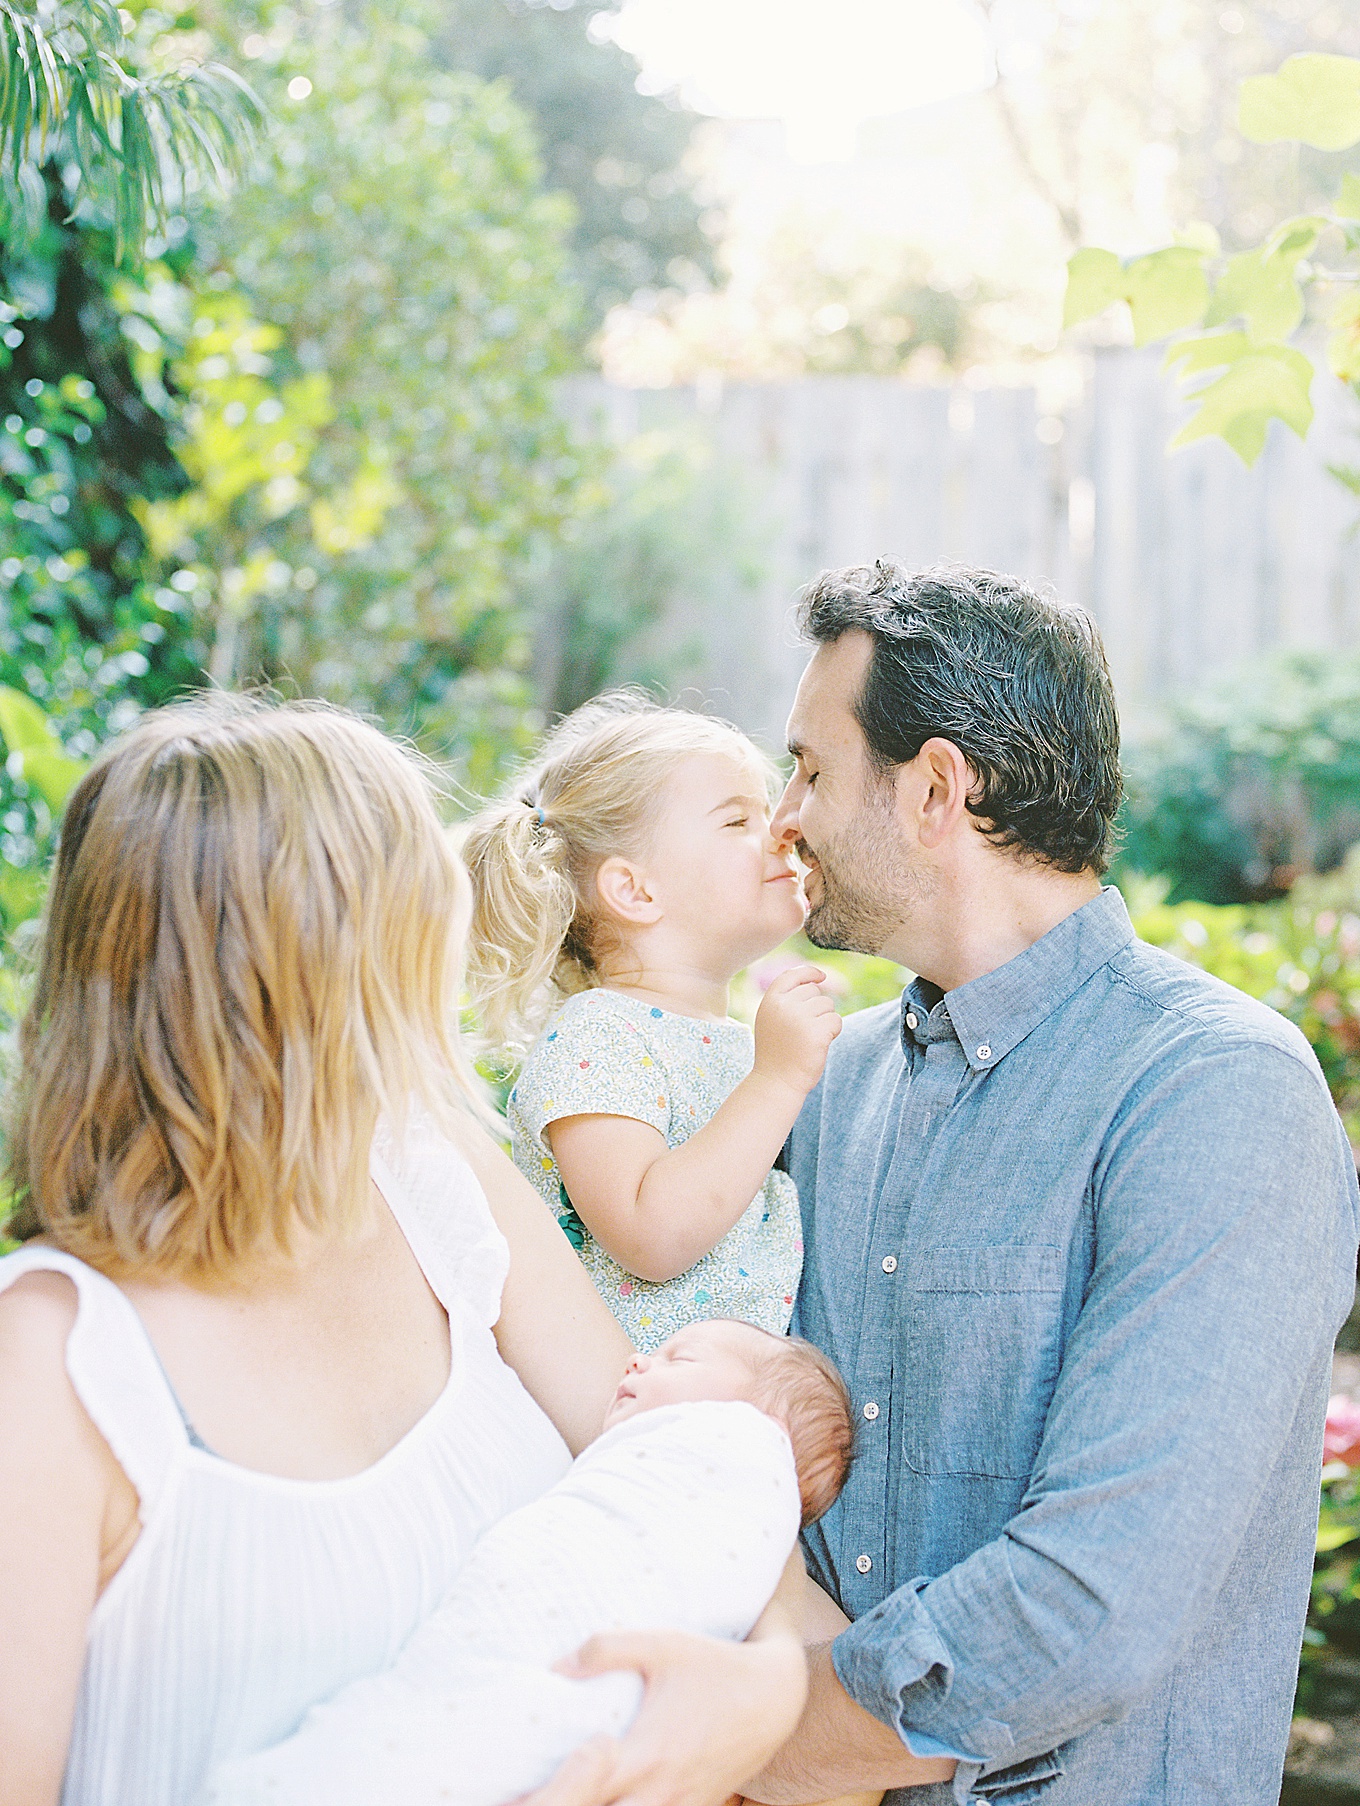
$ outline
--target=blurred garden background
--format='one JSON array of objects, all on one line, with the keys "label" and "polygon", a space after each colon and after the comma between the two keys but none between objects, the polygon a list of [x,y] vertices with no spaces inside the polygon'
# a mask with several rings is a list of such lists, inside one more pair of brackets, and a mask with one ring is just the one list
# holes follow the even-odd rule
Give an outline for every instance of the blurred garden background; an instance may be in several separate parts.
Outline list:
[{"label": "blurred garden background", "polygon": [[[1360,1140],[1360,57],[1360,13],[1346,0],[421,0],[194,0],[182,7],[85,0],[0,0],[0,1030],[12,1026],[66,791],[99,744],[145,709],[203,685],[262,685],[354,706],[416,741],[448,771],[452,813],[503,778],[545,722],[606,686],[631,681],[725,713],[776,749],[802,658],[789,623],[795,590],[821,567],[879,556],[992,564],[1047,582],[1092,611],[1106,636],[1126,730],[1129,791],[1117,876],[1143,934],[1283,1010],[1313,1041],[1353,1138]],[[1333,1465],[1313,1632],[1319,1662],[1360,1655],[1358,1435]],[[847,1010],[895,993],[897,970],[843,956],[832,961]]]}]

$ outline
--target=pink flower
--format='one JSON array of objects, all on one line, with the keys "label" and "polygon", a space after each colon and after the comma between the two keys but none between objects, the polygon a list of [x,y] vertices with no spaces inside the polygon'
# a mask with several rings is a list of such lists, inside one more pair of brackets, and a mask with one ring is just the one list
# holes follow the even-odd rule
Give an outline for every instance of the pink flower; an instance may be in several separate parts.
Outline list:
[{"label": "pink flower", "polygon": [[1360,1405],[1346,1396],[1338,1394],[1329,1399],[1324,1431],[1324,1463],[1339,1461],[1351,1467],[1360,1466]]}]

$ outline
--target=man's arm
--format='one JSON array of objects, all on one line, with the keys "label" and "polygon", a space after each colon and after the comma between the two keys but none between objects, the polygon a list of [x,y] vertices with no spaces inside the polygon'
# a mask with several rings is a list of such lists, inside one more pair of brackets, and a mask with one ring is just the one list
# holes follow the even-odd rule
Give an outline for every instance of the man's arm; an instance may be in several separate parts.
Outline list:
[{"label": "man's arm", "polygon": [[[1301,1059],[1263,1041],[1199,1054],[1151,1075],[1115,1124],[1095,1175],[1096,1260],[1086,1299],[1066,1349],[1029,1490],[1004,1534],[943,1575],[906,1584],[858,1621],[813,1668],[813,1691],[797,1734],[749,1791],[760,1800],[785,1801],[901,1779],[904,1733],[921,1733],[979,1758],[961,1768],[957,1784],[1040,1757],[1095,1725],[1122,1717],[1165,1676],[1211,1612],[1272,1471],[1282,1459],[1312,1463],[1314,1425],[1297,1425],[1309,1379],[1321,1376],[1353,1282],[1356,1223],[1355,1169],[1319,1075]],[[1297,1537],[1306,1574],[1308,1524],[1280,1529]]]},{"label": "man's arm", "polygon": [[897,1732],[870,1714],[847,1694],[835,1672],[829,1643],[808,1649],[809,1689],[807,1702],[796,1732],[766,1768],[745,1786],[745,1797],[766,1806],[806,1806],[804,1803],[951,1780],[957,1765],[952,1759],[913,1757]]}]

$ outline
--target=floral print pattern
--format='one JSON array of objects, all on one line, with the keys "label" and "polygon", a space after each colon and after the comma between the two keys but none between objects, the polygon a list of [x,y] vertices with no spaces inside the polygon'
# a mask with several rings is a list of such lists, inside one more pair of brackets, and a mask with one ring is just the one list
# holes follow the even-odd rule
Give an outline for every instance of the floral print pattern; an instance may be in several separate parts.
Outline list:
[{"label": "floral print pattern", "polygon": [[705,1124],[754,1064],[754,1039],[745,1025],[686,1017],[602,988],[575,995],[563,1003],[531,1051],[506,1106],[514,1160],[551,1208],[606,1302],[638,1348],[648,1351],[686,1324],[708,1317],[732,1316],[782,1334],[788,1325],[801,1266],[802,1236],[796,1189],[787,1173],[772,1171],[750,1206],[711,1251],[685,1273],[665,1282],[652,1283],[627,1272],[595,1241],[571,1204],[542,1130],[553,1121],[579,1114],[617,1114],[649,1123],[675,1148]]}]

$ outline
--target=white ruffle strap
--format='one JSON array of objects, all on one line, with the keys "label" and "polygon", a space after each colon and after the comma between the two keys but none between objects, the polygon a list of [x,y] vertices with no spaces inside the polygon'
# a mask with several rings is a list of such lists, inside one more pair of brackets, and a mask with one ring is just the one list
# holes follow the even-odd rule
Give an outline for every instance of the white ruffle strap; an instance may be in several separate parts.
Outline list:
[{"label": "white ruffle strap", "polygon": [[31,1271],[56,1271],[73,1280],[78,1292],[77,1316],[67,1341],[65,1366],[78,1397],[139,1496],[139,1516],[144,1526],[154,1514],[189,1444],[186,1430],[155,1351],[132,1304],[114,1283],[78,1258],[45,1246],[30,1246],[0,1260],[0,1293]]}]

